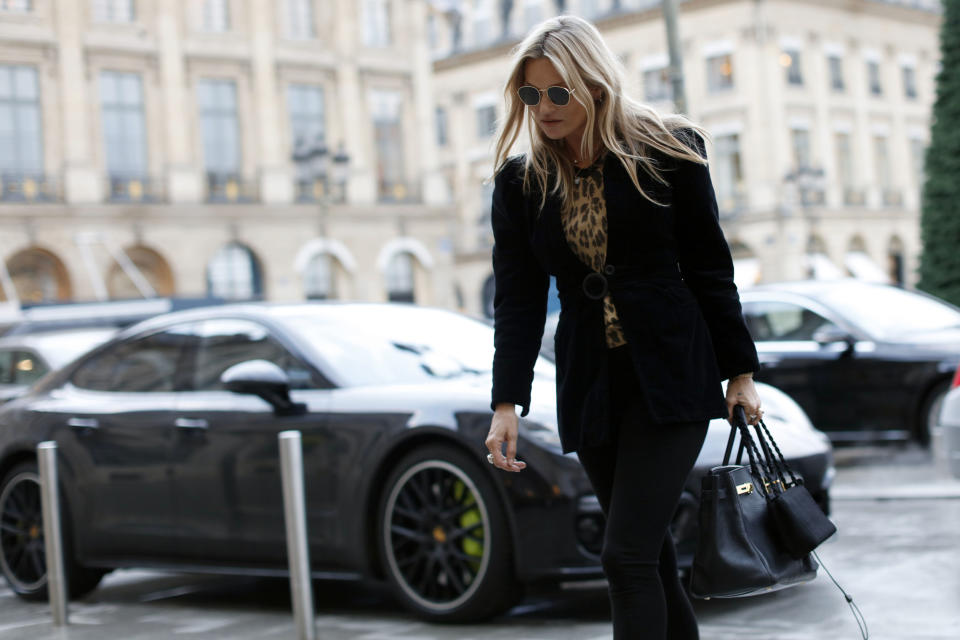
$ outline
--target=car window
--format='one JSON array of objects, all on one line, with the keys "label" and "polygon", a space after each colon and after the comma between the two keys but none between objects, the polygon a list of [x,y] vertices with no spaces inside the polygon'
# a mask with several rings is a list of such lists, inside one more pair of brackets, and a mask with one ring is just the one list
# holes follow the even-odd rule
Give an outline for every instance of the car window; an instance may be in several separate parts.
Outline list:
[{"label": "car window", "polygon": [[177,325],[141,338],[137,338],[112,345],[102,352],[83,362],[72,376],[71,381],[75,386],[89,390],[124,392],[169,392],[183,388],[181,371],[187,347],[198,339],[195,331],[196,323]]},{"label": "car window", "polygon": [[960,328],[960,311],[936,298],[919,293],[885,285],[865,285],[860,282],[825,289],[820,295],[820,300],[841,315],[861,327],[876,339],[892,339],[909,334],[928,334],[933,332]]},{"label": "car window", "polygon": [[264,326],[252,321],[237,319],[218,319],[203,321],[200,331],[202,338],[196,361],[192,386],[193,390],[223,390],[224,386],[220,381],[221,374],[233,365],[250,360],[260,359],[272,362],[285,371],[290,381],[290,389],[307,389],[316,387],[308,367],[275,339]]},{"label": "car window", "polygon": [[747,326],[754,341],[806,341],[813,340],[813,335],[819,328],[832,325],[831,321],[801,305],[791,303],[771,301],[767,302],[747,302],[743,304],[743,311]]},{"label": "car window", "polygon": [[40,358],[33,352],[21,349],[5,349],[0,351],[0,384],[15,385],[30,385],[48,372],[48,368]]}]

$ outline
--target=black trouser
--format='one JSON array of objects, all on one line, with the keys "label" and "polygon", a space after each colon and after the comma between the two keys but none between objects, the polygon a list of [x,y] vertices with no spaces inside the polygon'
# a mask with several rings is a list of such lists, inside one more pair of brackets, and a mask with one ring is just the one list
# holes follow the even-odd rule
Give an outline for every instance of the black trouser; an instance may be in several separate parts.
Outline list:
[{"label": "black trouser", "polygon": [[581,449],[578,453],[606,517],[606,528],[601,560],[609,585],[615,640],[697,640],[699,636],[696,619],[678,576],[675,546],[668,530],[687,476],[696,460],[705,438],[708,422],[656,424],[650,420],[642,402],[640,383],[635,376],[626,345],[610,350],[611,398],[615,429],[613,444]]}]

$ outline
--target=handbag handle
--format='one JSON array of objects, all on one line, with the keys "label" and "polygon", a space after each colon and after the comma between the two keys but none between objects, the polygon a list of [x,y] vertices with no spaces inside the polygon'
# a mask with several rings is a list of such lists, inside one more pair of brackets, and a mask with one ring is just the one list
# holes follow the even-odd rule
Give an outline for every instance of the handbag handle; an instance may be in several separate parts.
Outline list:
[{"label": "handbag handle", "polygon": [[759,481],[764,489],[763,494],[767,496],[768,488],[774,485],[768,479],[771,474],[767,462],[757,447],[755,442],[749,431],[744,410],[740,404],[733,408],[733,421],[730,434],[724,456],[723,465],[729,465],[735,434],[740,432],[740,451],[738,455],[738,464],[744,448],[747,452],[751,474]]}]

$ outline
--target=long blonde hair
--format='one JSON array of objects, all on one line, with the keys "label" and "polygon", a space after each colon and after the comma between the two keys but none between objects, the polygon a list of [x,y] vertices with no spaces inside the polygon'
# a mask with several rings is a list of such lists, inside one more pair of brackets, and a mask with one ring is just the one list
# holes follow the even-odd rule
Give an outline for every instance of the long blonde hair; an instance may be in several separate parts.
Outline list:
[{"label": "long blonde hair", "polygon": [[[570,201],[575,168],[564,156],[564,139],[552,140],[544,135],[516,93],[524,83],[524,67],[528,60],[547,58],[573,92],[572,97],[585,107],[587,119],[579,156],[588,157],[597,133],[604,147],[617,156],[640,193],[654,204],[665,206],[648,195],[641,187],[637,172],[637,161],[657,181],[668,184],[658,169],[656,159],[647,155],[651,147],[671,156],[706,164],[706,159],[693,152],[690,147],[673,134],[677,129],[688,128],[709,139],[708,132],[681,114],[660,115],[654,109],[625,95],[622,90],[625,74],[623,66],[606,44],[596,27],[584,19],[570,15],[561,15],[546,20],[535,27],[513,50],[513,67],[504,89],[506,112],[500,123],[495,146],[495,175],[502,170],[525,124],[529,135],[530,151],[526,156],[523,183],[524,193],[531,192],[531,174],[541,193],[540,209],[545,204],[547,193],[558,194],[564,206]],[[548,189],[551,169],[555,170],[559,179]],[[600,88],[600,99],[592,100],[591,89]]]}]

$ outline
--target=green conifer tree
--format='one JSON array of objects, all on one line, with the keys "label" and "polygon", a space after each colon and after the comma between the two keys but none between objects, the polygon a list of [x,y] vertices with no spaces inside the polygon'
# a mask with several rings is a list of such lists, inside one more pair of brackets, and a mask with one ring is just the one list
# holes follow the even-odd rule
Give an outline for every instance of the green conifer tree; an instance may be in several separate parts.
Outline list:
[{"label": "green conifer tree", "polygon": [[940,35],[941,67],[936,79],[936,97],[933,109],[931,140],[926,152],[925,163],[926,178],[922,193],[921,230],[922,249],[920,260],[918,288],[960,306],[960,0],[942,0],[943,11]]}]

